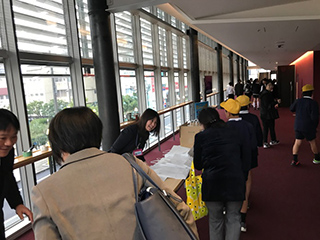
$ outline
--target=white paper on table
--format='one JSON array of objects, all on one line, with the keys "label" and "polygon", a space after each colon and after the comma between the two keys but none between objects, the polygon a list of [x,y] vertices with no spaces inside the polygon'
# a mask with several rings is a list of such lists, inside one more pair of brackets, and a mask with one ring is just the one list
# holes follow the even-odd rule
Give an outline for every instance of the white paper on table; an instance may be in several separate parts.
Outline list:
[{"label": "white paper on table", "polygon": [[165,180],[166,178],[185,179],[190,171],[190,167],[192,162],[192,158],[188,154],[189,148],[174,145],[170,151],[167,154],[151,167],[159,176],[162,180]]}]

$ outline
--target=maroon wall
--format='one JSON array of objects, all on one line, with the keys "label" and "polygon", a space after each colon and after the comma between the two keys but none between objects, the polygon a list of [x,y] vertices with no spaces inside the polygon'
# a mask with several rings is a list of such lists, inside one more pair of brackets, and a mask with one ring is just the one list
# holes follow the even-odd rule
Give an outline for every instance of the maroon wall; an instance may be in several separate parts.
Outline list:
[{"label": "maroon wall", "polygon": [[308,55],[299,61],[295,64],[296,76],[296,91],[298,95],[298,97],[301,97],[301,88],[306,84],[314,84],[314,55],[313,53]]}]

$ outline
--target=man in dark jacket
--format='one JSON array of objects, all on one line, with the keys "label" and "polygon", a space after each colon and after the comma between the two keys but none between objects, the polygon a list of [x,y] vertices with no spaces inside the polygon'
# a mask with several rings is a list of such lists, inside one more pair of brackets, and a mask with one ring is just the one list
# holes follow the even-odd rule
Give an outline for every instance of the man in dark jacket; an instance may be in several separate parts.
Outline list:
[{"label": "man in dark jacket", "polygon": [[298,160],[298,151],[304,137],[310,144],[311,149],[314,154],[314,158],[313,163],[318,164],[320,163],[320,158],[316,142],[316,129],[318,125],[319,119],[319,110],[318,103],[312,99],[313,92],[314,88],[311,84],[305,84],[302,89],[303,98],[297,100],[290,106],[290,110],[296,113],[295,124],[294,123],[295,135],[295,142],[292,151],[293,155],[293,159],[291,163],[292,166],[297,166],[300,164]]},{"label": "man in dark jacket", "polygon": [[[5,109],[0,109],[0,203],[3,208],[4,199],[6,199],[12,209],[15,209],[20,219],[24,219],[23,214],[26,214],[29,218],[30,222],[33,218],[31,211],[23,205],[23,202],[18,189],[15,178],[13,174],[14,152],[13,146],[17,140],[17,133],[20,128],[18,120],[14,114],[9,111]],[[5,240],[5,230],[3,224],[4,220],[3,211],[0,211],[0,219],[1,223],[0,230],[0,240]]]},{"label": "man in dark jacket", "polygon": [[[275,127],[275,119],[279,118],[277,107],[281,101],[279,98],[276,102],[272,93],[273,89],[273,84],[271,81],[267,81],[266,84],[266,89],[261,93],[260,98],[260,117],[262,121],[263,125],[263,138],[264,142],[263,147],[268,149],[271,145],[275,145],[280,143],[279,142],[276,138]],[[271,139],[270,144],[268,142],[268,133],[270,129],[270,133]]]}]

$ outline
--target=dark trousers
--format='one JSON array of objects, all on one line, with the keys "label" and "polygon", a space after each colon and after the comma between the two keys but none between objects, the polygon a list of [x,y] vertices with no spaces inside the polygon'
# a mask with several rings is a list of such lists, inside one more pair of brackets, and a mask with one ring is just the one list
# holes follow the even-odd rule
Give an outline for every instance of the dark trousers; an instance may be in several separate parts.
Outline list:
[{"label": "dark trousers", "polygon": [[0,214],[0,240],[5,240],[5,234],[4,223],[4,219],[3,212],[1,209]]},{"label": "dark trousers", "polygon": [[275,141],[276,140],[275,125],[275,119],[267,119],[261,118],[263,125],[263,140],[266,144],[268,141],[268,133],[270,129],[270,133],[271,141]]}]

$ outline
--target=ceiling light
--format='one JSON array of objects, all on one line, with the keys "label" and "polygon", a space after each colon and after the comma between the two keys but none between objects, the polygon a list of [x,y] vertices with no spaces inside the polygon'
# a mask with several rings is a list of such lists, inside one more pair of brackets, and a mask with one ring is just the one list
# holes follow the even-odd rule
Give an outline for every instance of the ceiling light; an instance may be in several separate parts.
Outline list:
[{"label": "ceiling light", "polygon": [[309,56],[311,54],[313,54],[313,51],[309,51],[307,52],[301,56],[293,62],[289,65],[294,65],[298,62]]}]

